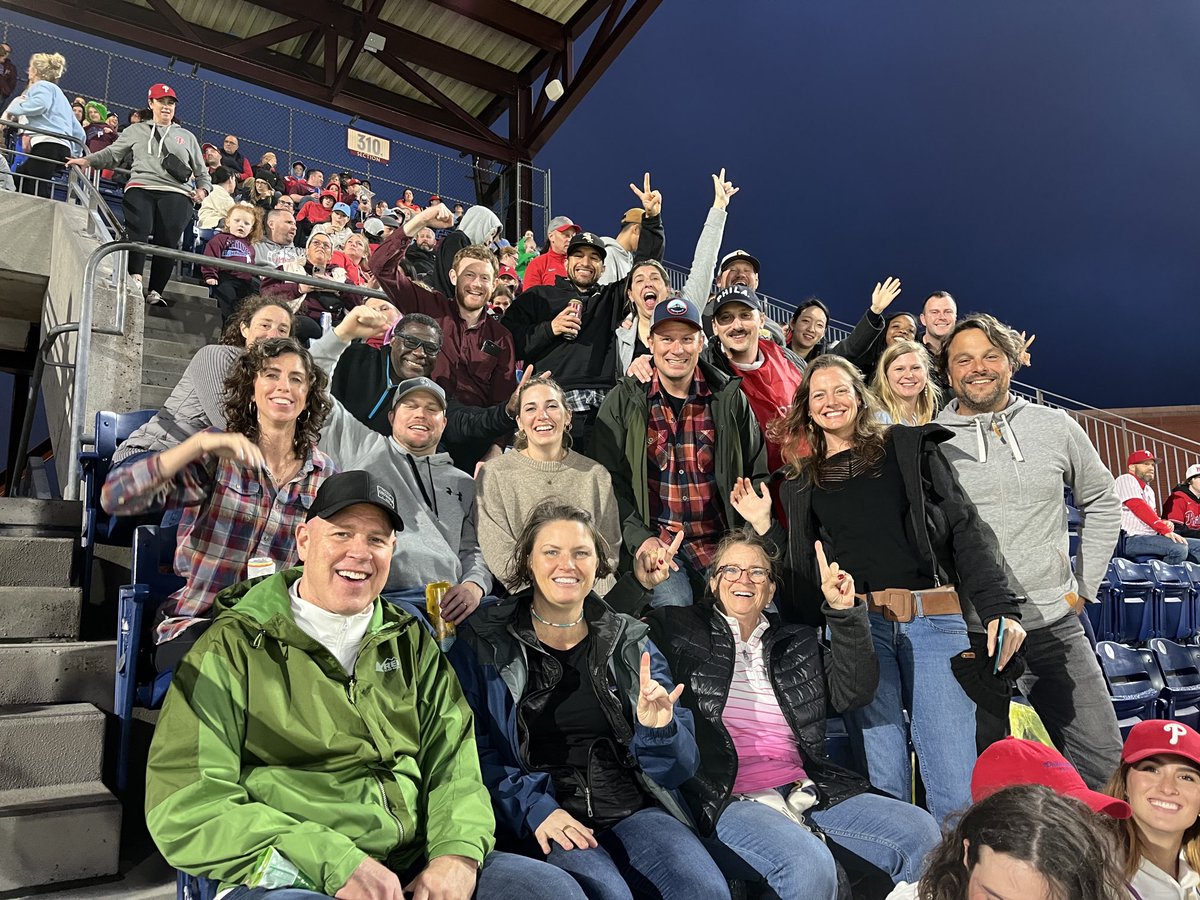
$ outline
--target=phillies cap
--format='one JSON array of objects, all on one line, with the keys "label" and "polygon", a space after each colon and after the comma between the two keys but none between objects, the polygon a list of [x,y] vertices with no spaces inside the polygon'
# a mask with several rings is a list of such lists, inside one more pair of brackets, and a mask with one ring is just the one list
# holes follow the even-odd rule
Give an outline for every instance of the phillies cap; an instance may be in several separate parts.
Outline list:
[{"label": "phillies cap", "polygon": [[434,395],[444,410],[446,406],[446,394],[442,387],[429,378],[421,376],[407,379],[399,384],[396,388],[392,403],[393,408],[407,395],[417,391],[426,391]]},{"label": "phillies cap", "polygon": [[557,231],[562,232],[570,230],[578,234],[581,230],[580,226],[575,225],[572,220],[564,216],[559,216],[551,220],[547,229],[548,233]]},{"label": "phillies cap", "polygon": [[1183,481],[1186,482],[1200,475],[1200,464],[1194,464],[1185,471]]},{"label": "phillies cap", "polygon": [[1156,461],[1156,458],[1149,450],[1137,450],[1130,454],[1127,460],[1127,466],[1150,461]]},{"label": "phillies cap", "polygon": [[1046,786],[1058,793],[1080,800],[1094,811],[1114,818],[1123,819],[1131,817],[1131,808],[1127,802],[1088,788],[1076,770],[1058,751],[1039,742],[1011,737],[991,744],[979,757],[975,765],[971,781],[972,801],[978,802],[1002,789],[1016,785],[1037,784]]},{"label": "phillies cap", "polygon": [[148,100],[163,99],[161,98],[169,97],[173,99],[177,99],[176,94],[171,87],[163,83],[151,85],[148,92]]},{"label": "phillies cap", "polygon": [[351,209],[349,205],[339,202],[334,205],[331,212],[338,212],[350,217],[351,215]]},{"label": "phillies cap", "polygon": [[757,311],[762,311],[762,303],[756,292],[744,285],[731,285],[718,293],[714,299],[713,313],[714,317],[723,306],[732,303],[741,303]]},{"label": "phillies cap", "polygon": [[211,143],[204,143],[201,148],[202,150],[202,154],[210,149],[220,152],[220,148]]},{"label": "phillies cap", "polygon": [[511,277],[519,282],[520,279],[515,269],[511,266],[500,266],[498,272],[498,277]]},{"label": "phillies cap", "polygon": [[343,509],[356,504],[365,503],[375,506],[385,512],[395,531],[402,531],[405,525],[398,511],[396,497],[392,490],[375,480],[370,473],[364,470],[349,470],[332,475],[323,482],[306,515],[306,522],[316,518],[327,519]]},{"label": "phillies cap", "polygon": [[677,321],[689,324],[698,330],[702,328],[700,308],[682,296],[675,296],[657,304],[654,310],[651,333],[663,322]]},{"label": "phillies cap", "polygon": [[760,273],[760,265],[759,260],[747,251],[738,249],[724,256],[721,260],[718,267],[718,272],[722,272],[734,262],[738,260],[745,260],[751,264],[756,274]]},{"label": "phillies cap", "polygon": [[[578,231],[571,239],[565,254],[569,257],[578,250],[586,247],[590,247],[597,250],[603,260],[606,255],[606,248],[600,237],[593,233]],[[570,226],[576,228],[578,226]]]},{"label": "phillies cap", "polygon": [[1147,720],[1139,723],[1132,728],[1125,742],[1122,752],[1122,761],[1131,764],[1156,755],[1176,755],[1181,756],[1200,766],[1200,734],[1184,724],[1176,721],[1160,720]]},{"label": "phillies cap", "polygon": [[354,178],[350,178],[346,183],[347,186],[351,186],[360,185],[362,182],[358,179]]},{"label": "phillies cap", "polygon": [[436,194],[432,194],[430,198],[429,205],[434,205],[438,203],[442,202],[440,196]]}]

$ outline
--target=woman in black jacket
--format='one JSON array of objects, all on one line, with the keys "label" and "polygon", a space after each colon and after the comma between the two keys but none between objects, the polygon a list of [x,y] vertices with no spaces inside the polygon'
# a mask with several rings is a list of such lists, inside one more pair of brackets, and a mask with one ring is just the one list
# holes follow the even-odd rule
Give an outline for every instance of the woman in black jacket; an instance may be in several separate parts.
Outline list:
[{"label": "woman in black jacket", "polygon": [[[785,539],[777,524],[774,539],[787,548],[779,609],[787,621],[824,625],[814,540],[821,539],[831,559],[854,573],[868,608],[873,641],[880,668],[879,686],[870,705],[847,713],[846,720],[856,752],[864,759],[873,785],[900,800],[911,795],[908,710],[912,742],[920,763],[929,809],[940,822],[970,803],[969,778],[976,754],[973,704],[952,674],[950,658],[970,648],[966,621],[988,634],[988,652],[1003,668],[1024,639],[1017,599],[1009,588],[998,551],[937,446],[950,435],[938,425],[888,427],[878,422],[876,405],[857,369],[841,357],[826,354],[810,363],[788,414],[772,428],[785,453],[805,441],[812,453],[793,462],[780,494],[790,529]],[[742,514],[762,535],[770,527],[769,500],[745,491]],[[998,648],[996,638],[1002,619],[1005,630]]]},{"label": "woman in black jacket", "polygon": [[[649,613],[650,635],[685,688],[680,701],[693,712],[701,769],[681,788],[702,834],[712,837],[756,871],[779,897],[837,898],[837,873],[832,854],[813,830],[891,874],[894,881],[917,879],[924,856],[940,839],[937,824],[929,814],[915,806],[875,794],[861,777],[830,762],[824,750],[826,700],[838,711],[869,704],[878,683],[878,666],[872,647],[866,606],[854,596],[854,579],[835,564],[827,565],[818,548],[825,602],[822,608],[831,632],[831,652],[826,666],[814,627],[784,623],[765,610],[776,594],[775,562],[763,539],[748,530],[727,535],[720,544],[710,570],[706,599],[690,607],[663,607]],[[713,856],[722,861],[722,848],[716,847]],[[726,873],[738,878],[738,865]]]}]

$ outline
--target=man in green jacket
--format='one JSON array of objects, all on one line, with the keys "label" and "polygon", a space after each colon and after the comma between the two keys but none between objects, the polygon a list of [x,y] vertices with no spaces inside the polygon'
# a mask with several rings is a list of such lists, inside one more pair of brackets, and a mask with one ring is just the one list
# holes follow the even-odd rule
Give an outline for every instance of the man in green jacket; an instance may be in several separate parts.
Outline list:
[{"label": "man in green jacket", "polygon": [[296,534],[302,566],[228,588],[217,597],[218,617],[177,668],[149,753],[146,805],[148,829],[171,865],[220,882],[224,900],[327,898],[401,900],[402,891],[427,900],[468,900],[477,888],[486,898],[581,897],[571,877],[546,863],[494,852],[494,815],[480,773],[472,716],[450,667],[420,621],[380,600],[401,520],[393,493],[365,471],[349,471],[327,478]]},{"label": "man in green jacket", "polygon": [[724,533],[744,523],[735,507],[734,490],[741,496],[747,489],[741,478],[760,485],[769,475],[762,433],[736,377],[731,378],[699,359],[705,343],[699,307],[682,296],[661,301],[654,309],[649,348],[654,361],[654,374],[648,383],[626,376],[606,398],[598,414],[594,447],[595,458],[610,472],[622,522],[622,569],[628,571],[630,561],[650,550],[668,546],[679,529],[685,534],[676,571],[652,592],[651,607],[690,605]]}]

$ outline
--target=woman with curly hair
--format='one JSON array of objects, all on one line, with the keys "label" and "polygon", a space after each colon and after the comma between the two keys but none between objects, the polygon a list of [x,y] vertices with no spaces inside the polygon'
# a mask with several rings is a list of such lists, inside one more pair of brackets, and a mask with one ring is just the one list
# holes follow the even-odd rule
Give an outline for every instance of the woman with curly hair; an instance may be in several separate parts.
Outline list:
[{"label": "woman with curly hair", "polygon": [[207,345],[198,350],[163,406],[146,424],[132,433],[113,454],[113,465],[123,465],[148,452],[165,450],[175,446],[195,433],[211,427],[224,430],[226,425],[221,396],[224,383],[235,361],[256,341],[272,337],[289,337],[293,332],[293,315],[284,302],[270,297],[253,296],[245,299],[227,325],[218,343]]},{"label": "woman with curly hair", "polygon": [[[989,537],[938,446],[951,435],[938,425],[885,427],[877,418],[877,406],[856,366],[831,353],[811,360],[788,414],[772,423],[772,436],[785,451],[806,440],[812,453],[791,463],[780,496],[789,525],[787,536],[770,518],[770,498],[743,489],[734,504],[760,535],[774,530],[776,545],[787,548],[778,606],[784,620],[822,627],[824,619],[815,541],[822,540],[829,559],[853,574],[866,605],[881,678],[872,703],[845,714],[852,741],[874,786],[901,800],[911,796],[909,730],[921,767],[929,809],[940,822],[970,802],[969,779],[975,756],[975,707],[953,675],[950,658],[971,649],[966,621],[987,634],[986,652],[1003,669],[1024,639],[1017,599],[1008,583],[993,539]],[[1001,619],[1006,629],[997,640]]]},{"label": "woman with curly hair", "polygon": [[246,578],[248,561],[257,557],[269,558],[279,570],[296,564],[295,532],[325,478],[337,471],[333,461],[316,447],[321,428],[329,412],[328,379],[304,348],[291,338],[270,338],[255,342],[234,364],[224,384],[225,431],[210,429],[196,433],[171,449],[146,455],[110,473],[102,492],[101,505],[110,515],[129,515],[165,508],[182,509],[174,569],[187,583],[162,606],[156,632],[158,670],[172,668],[208,625],[218,592]]},{"label": "woman with curly hair", "polygon": [[939,410],[939,388],[930,380],[931,361],[924,346],[914,341],[900,341],[889,345],[882,354],[874,375],[874,389],[883,409],[876,414],[884,424],[924,425],[929,423]]},{"label": "woman with curly hair", "polygon": [[1019,898],[1025,900],[1123,900],[1132,896],[1122,885],[1114,846],[1105,820],[1078,800],[1062,795],[1042,785],[1021,785],[1004,789],[971,806],[927,858],[925,871],[918,883],[900,885],[888,896],[888,900],[975,900],[985,898]]}]

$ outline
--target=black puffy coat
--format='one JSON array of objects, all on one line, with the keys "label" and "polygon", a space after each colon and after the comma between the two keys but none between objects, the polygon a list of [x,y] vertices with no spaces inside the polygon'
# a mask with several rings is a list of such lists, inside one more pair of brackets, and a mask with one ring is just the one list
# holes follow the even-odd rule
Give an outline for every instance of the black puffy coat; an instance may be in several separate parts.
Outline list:
[{"label": "black puffy coat", "polygon": [[[829,761],[825,749],[825,723],[828,703],[838,712],[867,705],[873,698],[878,684],[878,662],[873,649],[866,607],[860,604],[846,611],[823,607],[833,638],[827,667],[814,627],[785,623],[768,614],[771,625],[763,636],[765,657],[769,662],[769,676],[781,708],[795,736],[807,776],[817,785],[822,810],[871,789],[864,778]],[[730,799],[739,768],[735,747],[722,719],[734,672],[736,647],[728,622],[709,600],[687,607],[666,607],[653,610],[646,616],[653,642],[665,656],[674,678],[685,686],[680,702],[693,712],[701,769],[681,787],[701,834],[711,834]]]}]

